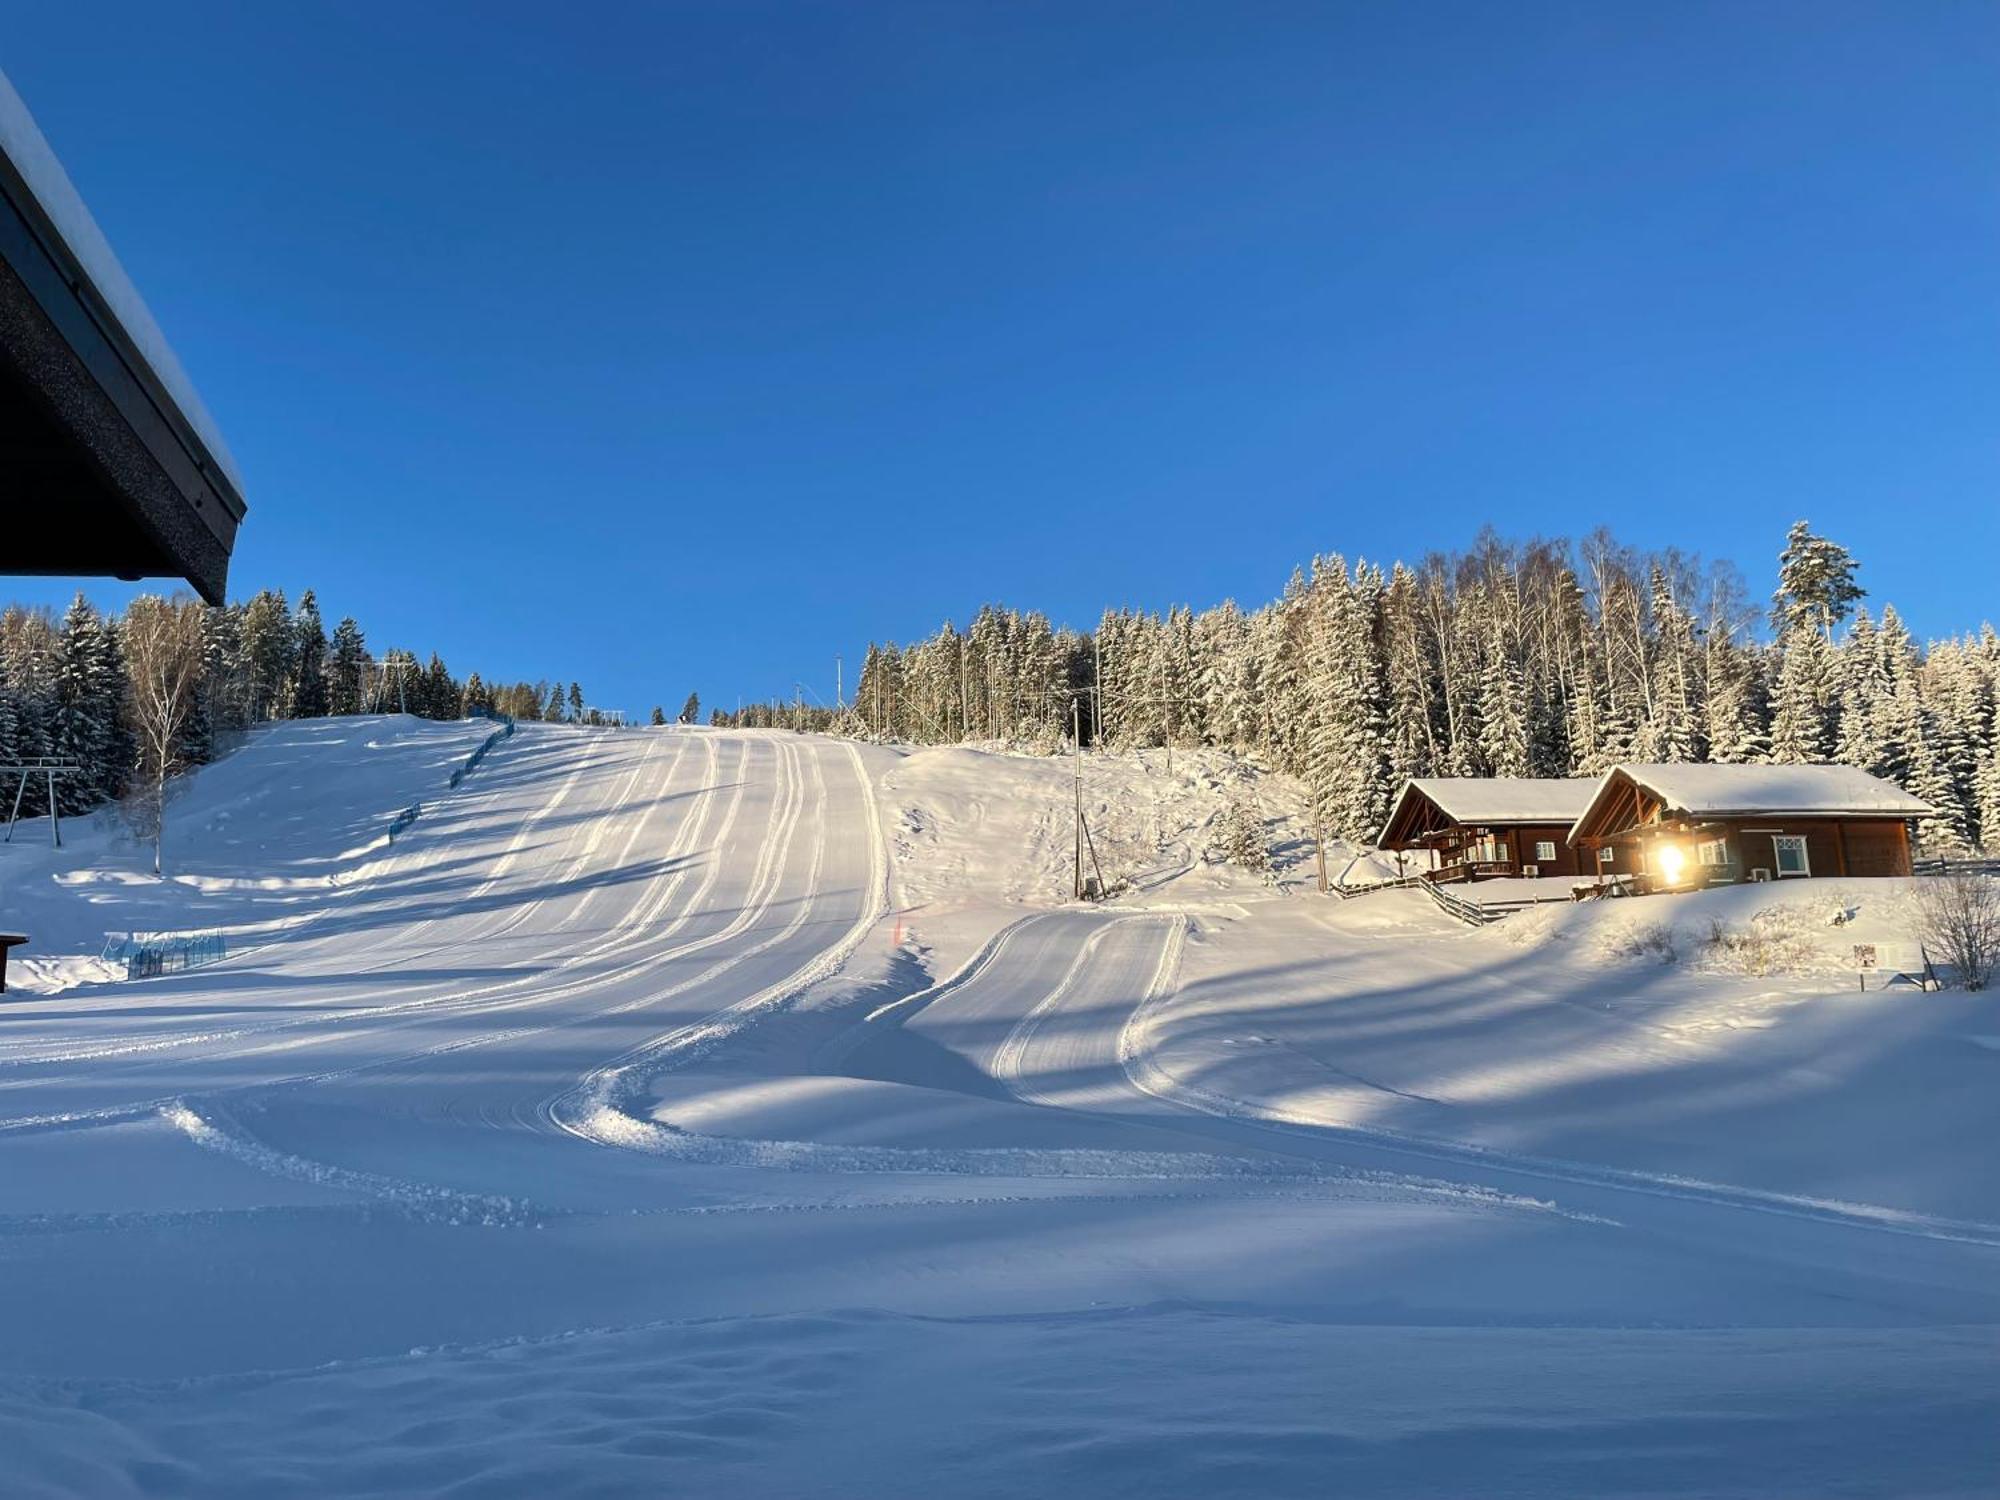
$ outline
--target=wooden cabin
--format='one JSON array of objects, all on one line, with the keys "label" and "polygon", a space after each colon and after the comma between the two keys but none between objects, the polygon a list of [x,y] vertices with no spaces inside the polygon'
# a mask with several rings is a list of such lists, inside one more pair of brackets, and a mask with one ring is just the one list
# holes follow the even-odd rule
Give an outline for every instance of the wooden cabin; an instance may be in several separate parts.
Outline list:
[{"label": "wooden cabin", "polygon": [[1586,863],[1608,849],[1618,861],[1641,873],[1646,890],[1690,889],[1708,885],[1827,876],[1903,876],[1912,873],[1910,831],[1913,820],[1932,815],[1930,806],[1895,785],[1848,765],[1625,764],[1606,772],[1568,835]]},{"label": "wooden cabin", "polygon": [[1440,883],[1515,876],[1582,877],[1632,870],[1612,844],[1602,866],[1596,850],[1585,854],[1569,843],[1569,830],[1588,806],[1596,783],[1587,778],[1416,778],[1405,784],[1377,841],[1377,847],[1402,853],[1416,852],[1428,855],[1430,868],[1421,870],[1427,879]]}]

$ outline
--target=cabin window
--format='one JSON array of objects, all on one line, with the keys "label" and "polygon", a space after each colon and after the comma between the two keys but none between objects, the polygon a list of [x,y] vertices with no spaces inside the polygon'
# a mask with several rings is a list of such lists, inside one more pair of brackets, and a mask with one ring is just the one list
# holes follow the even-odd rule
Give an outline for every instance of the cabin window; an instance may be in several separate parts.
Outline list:
[{"label": "cabin window", "polygon": [[1615,849],[1611,846],[1602,846],[1597,851],[1597,860],[1600,865],[1609,865],[1615,862]]},{"label": "cabin window", "polygon": [[1467,856],[1473,863],[1503,863],[1508,861],[1510,857],[1509,845],[1491,836],[1484,836],[1473,842],[1468,848]]},{"label": "cabin window", "polygon": [[1723,867],[1730,864],[1727,839],[1715,839],[1701,842],[1698,846],[1698,857],[1701,864],[1707,867]]},{"label": "cabin window", "polygon": [[1775,835],[1773,839],[1774,845],[1776,872],[1779,878],[1809,876],[1810,872],[1806,837],[1797,835]]},{"label": "cabin window", "polygon": [[1534,857],[1538,863],[1552,863],[1557,859],[1554,841],[1536,841],[1534,848]]}]

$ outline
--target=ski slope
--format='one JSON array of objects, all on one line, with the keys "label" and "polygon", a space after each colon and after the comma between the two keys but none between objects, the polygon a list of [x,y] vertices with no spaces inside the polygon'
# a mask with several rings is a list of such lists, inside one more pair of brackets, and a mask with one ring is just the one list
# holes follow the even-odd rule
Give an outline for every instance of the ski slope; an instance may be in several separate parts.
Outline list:
[{"label": "ski slope", "polygon": [[[80,830],[70,853],[10,852],[0,909],[52,935],[32,992],[0,1008],[0,1429],[10,1494],[226,1494],[1262,1495],[1981,1494],[2000,1470],[2000,1211],[1987,1162],[1999,1065],[1971,996],[1851,1000],[1825,978],[1753,979],[1581,960],[1567,968],[1496,932],[1468,933],[1402,892],[1338,904],[1202,866],[1192,852],[1104,909],[1060,905],[1047,885],[1049,765],[961,751],[931,758],[776,732],[526,726],[452,792],[442,782],[479,733],[379,718],[273,727],[197,778],[175,808],[177,885],[134,880],[109,830]],[[164,927],[173,913],[232,934],[235,957],[189,974],[116,984],[87,978],[94,925]],[[1196,828],[1191,787],[1106,771],[1101,816]],[[940,809],[977,802],[991,838],[940,829]],[[373,831],[418,796],[425,815],[391,846]]]}]

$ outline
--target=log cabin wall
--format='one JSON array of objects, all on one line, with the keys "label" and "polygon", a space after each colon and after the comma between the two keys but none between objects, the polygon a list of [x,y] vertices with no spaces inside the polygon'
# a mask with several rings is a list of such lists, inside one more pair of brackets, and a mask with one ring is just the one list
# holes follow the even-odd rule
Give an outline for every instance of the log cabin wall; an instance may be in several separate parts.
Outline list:
[{"label": "log cabin wall", "polygon": [[[1654,818],[1642,832],[1640,850],[1647,873],[1660,873],[1651,850],[1666,838],[1684,847],[1696,877],[1688,884],[1721,884],[1752,880],[1760,869],[1772,880],[1850,876],[1902,876],[1912,873],[1906,827],[1900,820],[1856,818],[1850,819],[1749,816],[1697,821]],[[1779,840],[1804,839],[1805,871],[1788,870],[1779,857]]]}]

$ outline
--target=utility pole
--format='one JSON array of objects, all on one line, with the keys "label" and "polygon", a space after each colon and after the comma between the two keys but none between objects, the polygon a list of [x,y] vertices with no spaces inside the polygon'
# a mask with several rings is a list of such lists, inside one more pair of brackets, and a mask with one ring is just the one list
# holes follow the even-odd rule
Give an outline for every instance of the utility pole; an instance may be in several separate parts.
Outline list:
[{"label": "utility pole", "polygon": [[1083,894],[1082,853],[1082,817],[1081,784],[1082,766],[1080,732],[1080,704],[1073,698],[1072,703],[1073,735],[1074,797],[1073,854],[1073,899],[1081,899]]},{"label": "utility pole", "polygon": [[1082,800],[1081,712],[1079,699],[1072,693],[1073,765],[1073,890],[1075,899],[1084,899],[1091,894],[1083,873],[1083,861],[1087,850],[1095,880],[1095,894],[1101,898],[1105,890],[1104,879],[1084,814]]},{"label": "utility pole", "polygon": [[836,658],[836,711],[844,710],[844,682],[842,657],[837,653]]}]

